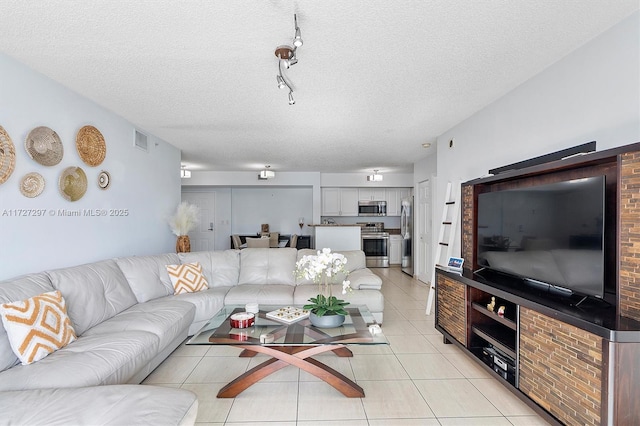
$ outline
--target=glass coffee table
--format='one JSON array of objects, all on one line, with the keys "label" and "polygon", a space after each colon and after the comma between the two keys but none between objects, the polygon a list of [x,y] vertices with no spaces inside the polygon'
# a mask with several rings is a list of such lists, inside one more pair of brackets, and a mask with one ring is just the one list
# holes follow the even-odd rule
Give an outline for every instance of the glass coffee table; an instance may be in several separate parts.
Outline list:
[{"label": "glass coffee table", "polygon": [[283,306],[260,306],[260,311],[255,316],[255,324],[246,328],[232,328],[230,319],[231,315],[245,311],[245,306],[226,306],[186,343],[190,345],[229,345],[243,348],[240,357],[252,357],[259,353],[268,354],[271,358],[241,375],[220,389],[217,398],[233,398],[252,385],[271,374],[289,365],[293,365],[323,380],[348,397],[365,397],[363,389],[353,381],[312,357],[330,351],[340,357],[352,357],[353,353],[348,349],[346,345],[371,345],[388,344],[387,340],[366,306],[347,306],[348,313],[342,326],[334,328],[315,328],[307,318],[289,323],[267,317],[267,313],[277,310]]}]

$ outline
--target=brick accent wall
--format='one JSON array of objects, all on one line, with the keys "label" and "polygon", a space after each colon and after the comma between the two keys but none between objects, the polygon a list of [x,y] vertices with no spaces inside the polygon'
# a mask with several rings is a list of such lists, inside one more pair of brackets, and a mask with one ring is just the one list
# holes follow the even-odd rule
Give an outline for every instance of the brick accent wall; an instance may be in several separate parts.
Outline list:
[{"label": "brick accent wall", "polygon": [[437,320],[437,324],[443,328],[461,344],[466,345],[466,321],[465,314],[466,310],[465,285],[460,283],[445,276],[437,273],[436,275],[437,287],[437,301],[438,305]]},{"label": "brick accent wall", "polygon": [[462,239],[462,254],[465,264],[468,268],[474,269],[473,258],[474,248],[475,246],[473,236],[475,227],[473,214],[474,210],[473,197],[473,185],[467,185],[462,187],[462,233],[461,231]]},{"label": "brick accent wall", "polygon": [[519,386],[520,390],[553,415],[567,425],[601,425],[601,397],[603,374],[603,338],[521,306],[519,326],[520,339],[519,354]]},{"label": "brick accent wall", "polygon": [[621,315],[640,321],[640,152],[633,152],[620,155],[619,192],[619,236],[620,240],[619,259],[619,310]]}]

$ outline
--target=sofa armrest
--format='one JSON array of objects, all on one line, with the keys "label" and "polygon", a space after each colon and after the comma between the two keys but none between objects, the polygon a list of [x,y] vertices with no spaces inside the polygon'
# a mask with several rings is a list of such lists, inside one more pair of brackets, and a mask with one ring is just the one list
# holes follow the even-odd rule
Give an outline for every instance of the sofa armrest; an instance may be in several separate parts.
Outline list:
[{"label": "sofa armrest", "polygon": [[380,290],[382,286],[382,279],[377,275],[367,268],[354,270],[350,273],[347,278],[351,284],[351,288],[355,290],[364,289],[371,289]]}]

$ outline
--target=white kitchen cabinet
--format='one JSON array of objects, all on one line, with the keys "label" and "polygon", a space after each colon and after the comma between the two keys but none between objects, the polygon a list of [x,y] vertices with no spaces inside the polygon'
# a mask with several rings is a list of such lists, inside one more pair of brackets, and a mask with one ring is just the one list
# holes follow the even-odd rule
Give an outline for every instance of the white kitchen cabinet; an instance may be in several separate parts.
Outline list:
[{"label": "white kitchen cabinet", "polygon": [[358,216],[358,190],[355,188],[322,188],[322,211],[321,216]]},{"label": "white kitchen cabinet", "polygon": [[359,200],[366,201],[382,201],[386,200],[386,192],[385,188],[360,188],[358,191]]},{"label": "white kitchen cabinet", "polygon": [[358,192],[357,188],[341,188],[341,216],[358,216]]},{"label": "white kitchen cabinet", "polygon": [[389,262],[392,265],[397,264],[401,264],[401,259],[402,235],[390,235],[390,239]]},{"label": "white kitchen cabinet", "polygon": [[411,192],[410,188],[390,188],[386,190],[387,212],[387,216],[401,216],[401,205],[402,199],[409,197]]}]

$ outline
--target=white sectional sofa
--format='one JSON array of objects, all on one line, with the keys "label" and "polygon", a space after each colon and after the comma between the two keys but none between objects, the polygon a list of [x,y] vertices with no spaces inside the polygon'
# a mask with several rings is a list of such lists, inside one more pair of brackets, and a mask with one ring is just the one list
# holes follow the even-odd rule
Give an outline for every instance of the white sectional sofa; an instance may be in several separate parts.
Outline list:
[{"label": "white sectional sofa", "polygon": [[[22,366],[11,348],[4,326],[0,329],[0,424],[102,424],[141,423],[168,424],[194,424],[197,413],[198,401],[194,394],[185,390],[137,385],[189,336],[196,332],[225,305],[253,303],[282,305],[301,304],[317,293],[317,286],[296,278],[293,273],[297,259],[316,251],[288,248],[272,248],[200,252],[119,258],[73,267],[36,273],[0,282],[0,304],[18,301],[58,289],[65,299],[67,312],[78,337],[76,341],[32,364]],[[384,304],[380,278],[365,267],[364,252],[343,252],[348,259],[347,266],[354,291],[345,297],[351,304],[366,304],[378,322],[382,323]],[[198,292],[175,295],[165,266],[200,262],[209,288]]]}]

